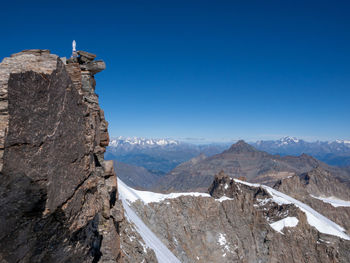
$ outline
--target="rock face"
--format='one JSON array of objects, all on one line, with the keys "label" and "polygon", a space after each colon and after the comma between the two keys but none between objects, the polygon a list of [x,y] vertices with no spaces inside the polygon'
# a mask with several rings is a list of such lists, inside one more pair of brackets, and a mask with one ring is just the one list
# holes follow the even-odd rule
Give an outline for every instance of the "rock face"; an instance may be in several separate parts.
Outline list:
[{"label": "rock face", "polygon": [[198,158],[198,161],[191,164],[190,162],[180,165],[158,181],[155,190],[166,191],[206,191],[210,185],[213,179],[213,175],[222,170],[229,176],[234,178],[245,177],[247,181],[267,184],[272,186],[280,179],[297,174],[307,172],[319,166],[330,171],[335,175],[341,178],[350,178],[350,174],[343,169],[331,167],[321,162],[310,156],[303,154],[299,156],[286,156],[272,155],[262,151],[259,151],[252,146],[243,141],[239,141],[232,145],[229,149],[219,154],[206,158]]},{"label": "rock face", "polygon": [[[144,203],[138,200],[132,204],[133,208],[144,221],[182,262],[299,262],[349,262],[350,256],[350,241],[322,233],[308,223],[306,214],[293,204],[286,204],[278,203],[265,188],[257,186],[251,186],[235,181],[223,173],[219,173],[215,178],[213,183],[209,189],[210,197],[183,196],[167,199],[163,201],[150,203]],[[277,230],[272,227],[274,223],[282,222],[287,218],[291,219]]]},{"label": "rock face", "polygon": [[102,61],[94,62],[92,57],[80,60],[70,59],[66,64],[57,56],[52,54],[47,50],[26,50],[3,60],[0,66],[0,169],[1,173],[0,190],[0,262],[121,262],[121,255],[118,224],[123,220],[121,203],[117,200],[117,184],[112,162],[104,161],[103,155],[109,140],[107,129],[108,125],[98,104],[98,97],[94,91],[95,87],[94,74],[106,67]]},{"label": "rock face", "polygon": [[123,257],[123,263],[133,263],[137,262],[150,263],[154,263],[158,262],[155,254],[153,250],[147,247],[144,241],[138,232],[134,224],[130,223],[128,219],[124,219],[120,225],[120,230],[121,246]]},{"label": "rock face", "polygon": [[[311,171],[300,175],[296,175],[279,181],[275,184],[274,188],[291,196],[307,204],[317,211],[324,214],[329,218],[345,228],[350,233],[350,189],[347,184],[341,182],[329,172],[319,167],[317,167]],[[329,203],[323,201],[317,198],[331,198],[328,200],[333,201],[342,200],[347,202],[347,206],[344,206],[336,204],[335,206]]]}]

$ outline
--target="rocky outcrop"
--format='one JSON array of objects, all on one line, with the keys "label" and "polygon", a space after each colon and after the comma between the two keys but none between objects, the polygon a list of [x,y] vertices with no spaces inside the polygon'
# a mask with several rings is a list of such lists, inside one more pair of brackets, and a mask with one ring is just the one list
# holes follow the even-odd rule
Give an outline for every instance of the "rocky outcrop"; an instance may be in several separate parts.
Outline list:
[{"label": "rocky outcrop", "polygon": [[80,57],[67,60],[62,59],[46,50],[26,50],[4,59],[0,65],[0,168],[2,180],[0,182],[0,262],[121,262],[119,226],[123,219],[121,203],[117,199],[117,183],[112,162],[105,162],[103,155],[109,140],[107,129],[108,125],[99,106],[95,86],[94,74],[104,69],[105,65],[103,61],[94,61],[95,55],[80,51]]},{"label": "rocky outcrop", "polygon": [[[280,180],[274,185],[274,188],[295,198],[307,204],[317,211],[323,214],[345,228],[350,233],[350,189],[347,184],[340,181],[331,173],[319,167],[312,170],[312,171]],[[332,204],[325,202],[317,198],[331,198],[330,201],[339,199],[349,202],[348,206],[333,206]]]},{"label": "rocky outcrop", "polygon": [[[137,213],[152,230],[182,262],[307,262],[348,262],[350,258],[350,242],[338,237],[321,233],[314,227],[309,224],[306,214],[294,204],[281,202],[273,196],[265,188],[258,185],[250,185],[243,182],[237,182],[222,172],[215,177],[213,184],[209,189],[210,197],[189,195],[166,199],[162,201],[147,203],[136,201],[131,205]],[[276,228],[281,222],[284,227]],[[290,220],[294,225],[283,220]]]}]

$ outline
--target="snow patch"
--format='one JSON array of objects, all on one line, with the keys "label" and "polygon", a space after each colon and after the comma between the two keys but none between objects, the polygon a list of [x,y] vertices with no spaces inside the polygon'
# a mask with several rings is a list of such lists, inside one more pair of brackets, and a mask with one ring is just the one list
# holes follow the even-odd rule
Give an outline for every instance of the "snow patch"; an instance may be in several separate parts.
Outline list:
[{"label": "snow patch", "polygon": [[209,194],[205,193],[194,192],[186,193],[177,193],[163,194],[147,191],[141,191],[133,189],[129,187],[122,181],[118,178],[118,189],[120,193],[122,193],[124,199],[127,200],[132,203],[138,200],[140,200],[146,204],[151,203],[157,202],[161,202],[167,199],[172,199],[177,198],[181,196],[192,196],[199,197],[197,196],[206,197],[211,197]]},{"label": "snow patch", "polygon": [[[142,243],[144,251],[146,250],[146,246],[154,250],[156,256],[159,263],[181,263],[175,256],[161,241],[143,222],[131,208],[128,203],[126,197],[128,196],[124,196],[125,193],[130,195],[130,193],[123,191],[119,191],[119,197],[122,201],[125,213],[125,217],[136,226],[137,231],[145,242],[145,247]],[[119,186],[122,184],[126,185],[122,181],[118,179]]]},{"label": "snow patch", "polygon": [[284,227],[293,227],[297,226],[298,222],[298,219],[295,217],[287,217],[283,219],[278,221],[271,224],[270,225],[274,230],[282,234],[284,234],[281,232]]},{"label": "snow patch", "polygon": [[226,238],[224,234],[220,233],[219,234],[218,243],[222,246],[226,245]]},{"label": "snow patch", "polygon": [[295,199],[272,188],[264,185],[256,184],[249,183],[241,181],[237,179],[234,179],[236,182],[253,187],[261,187],[268,191],[271,196],[273,201],[280,205],[285,204],[293,204],[306,214],[308,223],[322,233],[340,237],[346,240],[350,240],[350,236],[345,233],[345,229],[342,227],[316,211],[307,205]]},{"label": "snow patch", "polygon": [[316,199],[318,199],[324,202],[324,203],[328,203],[330,204],[334,207],[350,207],[350,201],[346,201],[332,196],[330,197],[318,197],[311,195],[310,196]]},{"label": "snow patch", "polygon": [[222,250],[224,252],[223,257],[226,257],[227,253],[228,252],[232,253],[231,249],[230,248],[229,244],[226,239],[226,235],[221,233],[219,233],[218,242],[220,245],[221,246],[223,247]]},{"label": "snow patch", "polygon": [[215,199],[215,201],[222,202],[228,200],[235,200],[232,198],[230,198],[226,196],[223,196],[218,199]]}]

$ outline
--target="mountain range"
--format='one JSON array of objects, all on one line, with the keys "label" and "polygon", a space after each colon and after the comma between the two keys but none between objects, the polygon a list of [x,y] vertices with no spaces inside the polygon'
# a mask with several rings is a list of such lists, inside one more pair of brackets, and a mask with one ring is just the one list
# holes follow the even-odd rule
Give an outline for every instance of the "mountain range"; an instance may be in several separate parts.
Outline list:
[{"label": "mountain range", "polygon": [[202,191],[208,188],[212,180],[213,174],[216,174],[222,170],[228,175],[233,178],[243,178],[249,182],[262,183],[273,186],[277,180],[291,176],[307,172],[315,168],[320,167],[330,172],[341,180],[349,182],[350,176],[348,171],[339,167],[330,166],[306,154],[298,156],[286,156],[274,155],[257,149],[241,140],[228,149],[219,154],[208,157],[202,155],[180,165],[158,180],[155,184],[156,190],[171,191],[194,191],[192,190]]},{"label": "mountain range", "polygon": [[299,155],[303,153],[310,155],[330,165],[345,166],[350,166],[350,140],[321,141],[309,142],[293,137],[285,137],[278,140],[258,141],[250,144],[260,150],[268,152],[272,154],[289,155]]},{"label": "mountain range", "polygon": [[[286,137],[273,141],[259,141],[252,143],[245,143],[241,147],[237,145],[230,150],[230,144],[224,143],[197,145],[170,139],[148,139],[135,137],[129,138],[120,137],[112,139],[105,155],[106,159],[117,161],[116,170],[119,177],[132,187],[156,190],[171,190],[165,186],[175,179],[170,175],[185,176],[185,172],[192,174],[197,173],[207,173],[206,185],[202,181],[202,187],[206,188],[211,179],[212,173],[218,173],[217,168],[214,172],[210,167],[216,167],[216,164],[207,164],[208,168],[202,163],[195,166],[194,164],[206,158],[208,163],[213,158],[213,162],[217,162],[215,155],[222,154],[219,159],[230,154],[226,151],[247,151],[246,155],[240,155],[240,161],[236,160],[237,163],[230,163],[221,159],[220,167],[230,175],[241,176],[253,175],[261,182],[268,183],[273,183],[280,177],[297,173],[306,172],[319,165],[329,170],[335,170],[344,181],[350,173],[350,167],[345,166],[350,158],[350,145],[348,141],[314,142],[308,142],[292,137]],[[250,171],[242,171],[249,168],[244,164],[252,160],[249,154],[254,156],[254,169]],[[337,164],[343,168],[333,168],[335,159]],[[271,171],[278,173],[271,177]],[[151,185],[158,184],[156,189]],[[144,180],[137,180],[143,176]],[[247,158],[244,163],[242,158]],[[271,182],[267,178],[273,178]],[[193,171],[189,171],[191,166]]]},{"label": "mountain range", "polygon": [[143,167],[157,174],[165,174],[180,164],[203,153],[209,156],[222,152],[229,145],[225,144],[214,144],[196,145],[168,139],[149,139],[133,137],[118,137],[117,139],[112,139],[105,155],[105,159],[114,160],[136,166]]},{"label": "mountain range", "polygon": [[[202,153],[208,156],[211,156],[220,153],[229,147],[232,143],[191,144],[171,139],[150,139],[134,137],[120,137],[112,139],[105,155],[106,159],[116,160],[133,165],[144,167],[149,170],[163,173],[167,173],[178,165],[195,157]],[[254,142],[247,142],[257,149],[263,151],[273,154],[298,156],[304,153],[330,165],[341,166],[350,166],[350,141],[344,140],[307,142],[307,141],[293,137],[284,137],[278,140],[262,140]]]}]

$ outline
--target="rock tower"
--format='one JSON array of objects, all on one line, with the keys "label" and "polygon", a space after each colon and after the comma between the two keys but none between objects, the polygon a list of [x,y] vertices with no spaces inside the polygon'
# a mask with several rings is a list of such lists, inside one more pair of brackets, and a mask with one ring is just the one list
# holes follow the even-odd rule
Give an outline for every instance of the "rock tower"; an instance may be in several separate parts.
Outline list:
[{"label": "rock tower", "polygon": [[95,60],[96,55],[78,50],[79,57],[66,60],[52,54],[47,50],[26,50],[4,59],[0,65],[0,206],[0,262],[121,262],[121,255],[119,233],[119,225],[123,218],[123,209],[118,199],[116,178],[112,163],[104,160],[105,147],[109,144],[108,124],[98,103],[98,96],[95,92],[95,74],[105,69],[105,62]]}]

